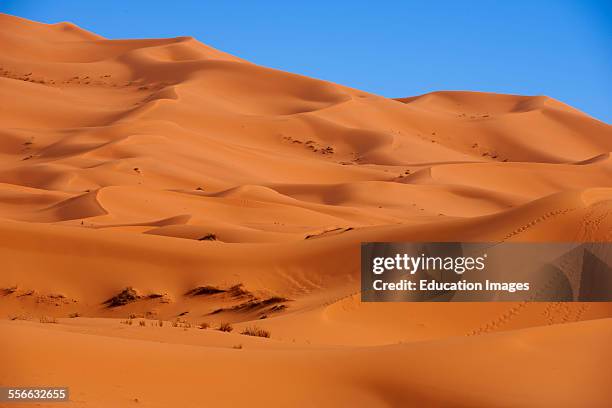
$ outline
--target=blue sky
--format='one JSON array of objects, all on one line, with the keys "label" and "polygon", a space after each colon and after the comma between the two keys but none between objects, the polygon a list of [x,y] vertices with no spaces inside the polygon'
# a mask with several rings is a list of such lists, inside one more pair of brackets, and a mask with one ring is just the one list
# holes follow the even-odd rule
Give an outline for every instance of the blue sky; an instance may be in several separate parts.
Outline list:
[{"label": "blue sky", "polygon": [[278,1],[133,1],[5,0],[0,3],[0,11],[47,23],[69,21],[109,38],[142,38],[190,35],[209,45],[259,64],[335,82],[390,97],[410,96],[437,90],[468,90],[552,96],[609,123],[612,119],[612,1],[567,0],[459,1],[325,1],[313,0],[306,2]]}]

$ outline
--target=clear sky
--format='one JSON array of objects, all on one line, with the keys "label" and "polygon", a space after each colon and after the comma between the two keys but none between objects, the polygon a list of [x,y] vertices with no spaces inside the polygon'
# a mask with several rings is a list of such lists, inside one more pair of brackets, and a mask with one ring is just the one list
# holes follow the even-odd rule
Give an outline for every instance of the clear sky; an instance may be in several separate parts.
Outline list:
[{"label": "clear sky", "polygon": [[437,90],[471,90],[534,95],[544,94],[561,100],[609,123],[612,119],[612,1],[574,0],[374,1],[233,1],[180,0],[168,1],[107,0],[98,2],[85,0],[2,0],[0,11],[47,23],[69,21],[109,38],[142,38],[190,35],[207,44],[258,64],[332,81],[389,97],[411,96]]}]

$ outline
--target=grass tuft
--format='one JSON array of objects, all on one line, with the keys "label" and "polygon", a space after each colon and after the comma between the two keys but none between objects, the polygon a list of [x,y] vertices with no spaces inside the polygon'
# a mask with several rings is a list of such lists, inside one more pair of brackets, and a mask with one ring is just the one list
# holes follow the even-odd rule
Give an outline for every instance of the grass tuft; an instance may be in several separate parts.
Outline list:
[{"label": "grass tuft", "polygon": [[244,329],[241,333],[241,334],[251,336],[270,338],[271,334],[271,332],[262,328],[256,327],[258,326],[252,326]]},{"label": "grass tuft", "polygon": [[58,320],[54,317],[43,316],[39,318],[40,323],[50,323],[57,324],[58,322]]},{"label": "grass tuft", "polygon": [[230,332],[233,330],[233,326],[230,323],[224,322],[220,324],[218,330],[225,332]]}]

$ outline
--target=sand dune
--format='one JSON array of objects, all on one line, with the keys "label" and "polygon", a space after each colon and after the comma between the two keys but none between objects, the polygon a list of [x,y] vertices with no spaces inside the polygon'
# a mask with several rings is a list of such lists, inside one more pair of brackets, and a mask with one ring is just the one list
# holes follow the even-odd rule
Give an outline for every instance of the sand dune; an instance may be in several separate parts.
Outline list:
[{"label": "sand dune", "polygon": [[[205,45],[192,38],[108,40],[68,23],[48,25],[0,14],[0,251],[3,261],[0,288],[0,337],[6,369],[0,375],[0,384],[69,384],[75,406],[122,406],[140,402],[148,406],[314,405],[319,406],[602,407],[612,404],[608,393],[612,306],[608,303],[383,304],[359,302],[359,243],[367,241],[612,241],[612,128],[551,97],[444,91],[394,100],[323,81],[258,66]],[[239,332],[254,325],[269,331],[272,338],[247,337]],[[224,321],[235,325],[232,333],[213,330]],[[95,372],[96,382],[81,375],[86,369]]]},{"label": "sand dune", "polygon": [[[138,328],[128,333],[116,334],[106,327],[93,336],[89,328],[62,324],[52,329],[22,322],[11,327],[0,341],[1,346],[17,350],[19,354],[9,356],[5,361],[19,368],[10,375],[13,381],[30,380],[40,365],[54,366],[57,377],[74,384],[76,405],[101,406],[139,404],[164,406],[175,405],[190,407],[212,402],[217,406],[256,405],[296,405],[308,400],[308,405],[327,406],[345,405],[370,407],[403,406],[428,406],[433,407],[466,406],[506,407],[511,406],[606,406],[609,401],[606,388],[611,379],[609,371],[600,371],[601,359],[611,359],[608,340],[612,334],[610,319],[507,332],[473,338],[451,338],[439,341],[394,345],[375,348],[296,348],[281,350],[271,347],[263,351],[253,344],[251,351],[220,347],[147,341],[138,338]],[[95,367],[100,379],[95,385],[80,373]],[[163,378],[173,378],[162,388],[148,386]],[[47,349],[42,351],[35,339],[45,337]],[[213,341],[214,333],[206,333],[198,337]],[[230,333],[226,342],[243,341]],[[569,370],[584,374],[574,377],[565,375]],[[26,353],[32,357],[26,361],[18,357]],[[68,361],[60,357],[69,353],[73,358]],[[103,353],[108,357],[100,360],[95,353]],[[155,330],[141,327],[140,332]],[[238,385],[242,392],[234,392]],[[132,372],[143,373],[135,377]]]}]

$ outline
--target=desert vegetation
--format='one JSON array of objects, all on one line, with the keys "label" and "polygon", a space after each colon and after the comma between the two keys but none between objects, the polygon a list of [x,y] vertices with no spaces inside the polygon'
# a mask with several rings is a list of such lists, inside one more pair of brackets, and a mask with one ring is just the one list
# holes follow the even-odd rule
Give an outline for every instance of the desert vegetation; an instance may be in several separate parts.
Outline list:
[{"label": "desert vegetation", "polygon": [[127,287],[119,293],[104,302],[107,306],[111,308],[125,305],[136,301],[141,298],[137,291],[131,287]]},{"label": "desert vegetation", "polygon": [[233,326],[230,323],[224,322],[219,325],[218,330],[219,330],[223,332],[230,332],[233,330]]},{"label": "desert vegetation", "polygon": [[199,238],[198,241],[217,241],[217,237],[216,234],[212,233],[209,233]]},{"label": "desert vegetation", "polygon": [[246,328],[241,332],[241,334],[251,336],[270,338],[271,334],[268,330],[255,326],[251,326]]}]

